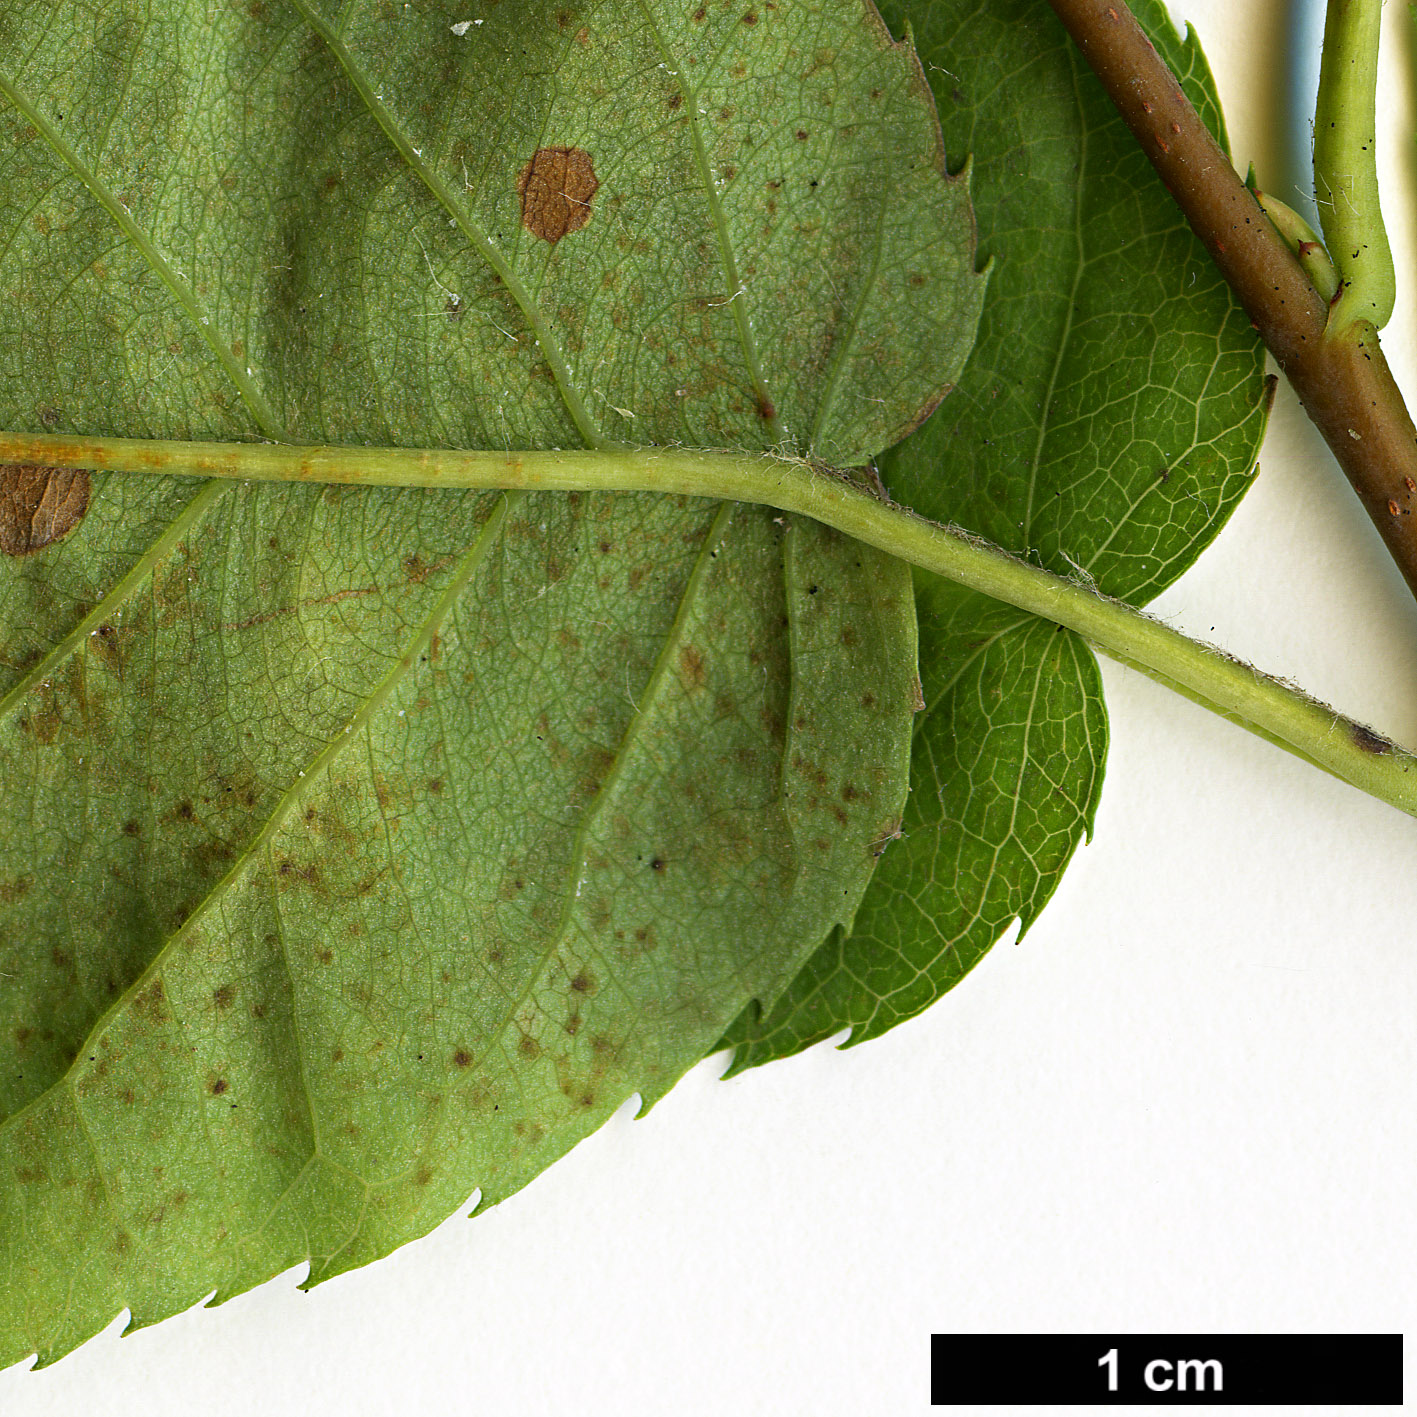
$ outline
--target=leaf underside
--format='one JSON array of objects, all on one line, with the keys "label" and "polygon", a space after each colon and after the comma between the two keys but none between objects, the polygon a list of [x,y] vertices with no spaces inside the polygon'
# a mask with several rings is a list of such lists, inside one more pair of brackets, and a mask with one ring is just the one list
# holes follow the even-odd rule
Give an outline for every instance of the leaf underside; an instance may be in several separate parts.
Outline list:
[{"label": "leaf underside", "polygon": [[[25,505],[0,573],[0,1058],[0,1362],[59,1356],[126,1308],[144,1325],[214,1292],[222,1299],[308,1257],[313,1283],[425,1233],[477,1188],[485,1205],[515,1191],[635,1093],[652,1102],[757,998],[771,1003],[829,932],[849,924],[904,801],[915,694],[915,618],[907,569],[814,525],[682,498],[510,496],[242,485],[95,475],[72,528]],[[982,296],[965,184],[945,179],[939,130],[918,65],[862,0],[753,6],[652,0],[378,3],[21,0],[0,10],[0,427],[138,436],[500,448],[643,442],[800,450],[844,464],[869,459],[921,420],[960,371]]]},{"label": "leaf underside", "polygon": [[[1269,406],[1261,343],[1048,7],[1026,0],[888,0],[882,10],[895,27],[908,20],[935,92],[951,160],[969,153],[982,257],[994,261],[976,346],[956,390],[934,418],[881,461],[894,497],[928,516],[967,527],[1059,574],[1086,578],[1110,595],[1143,602],[1176,580],[1225,523],[1250,481]],[[824,944],[774,1010],[750,1006],[723,1041],[736,1046],[735,1071],[790,1054],[850,1027],[852,1044],[874,1037],[921,1010],[961,980],[1015,918],[1026,931],[1051,896],[1097,808],[1108,739],[1097,662],[1077,636],[934,581],[918,585],[921,673],[927,708],[917,724],[909,802],[855,921]],[[1133,7],[1206,122],[1225,141],[1215,88],[1195,37],[1178,38],[1160,2],[1145,0]]]}]

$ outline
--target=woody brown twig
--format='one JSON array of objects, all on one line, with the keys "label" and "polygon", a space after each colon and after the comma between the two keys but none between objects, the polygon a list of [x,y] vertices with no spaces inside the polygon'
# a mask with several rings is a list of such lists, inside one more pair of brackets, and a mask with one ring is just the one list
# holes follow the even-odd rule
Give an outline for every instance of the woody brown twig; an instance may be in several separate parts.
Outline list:
[{"label": "woody brown twig", "polygon": [[1356,491],[1412,591],[1417,596],[1417,431],[1380,349],[1375,326],[1363,319],[1330,330],[1328,304],[1310,283],[1300,263],[1261,209],[1141,28],[1123,0],[1049,0],[1251,320]]}]

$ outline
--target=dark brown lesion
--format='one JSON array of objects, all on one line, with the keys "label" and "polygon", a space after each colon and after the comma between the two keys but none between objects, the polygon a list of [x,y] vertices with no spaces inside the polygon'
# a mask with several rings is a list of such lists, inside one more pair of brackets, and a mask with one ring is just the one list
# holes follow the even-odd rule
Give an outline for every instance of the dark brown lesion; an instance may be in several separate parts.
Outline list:
[{"label": "dark brown lesion", "polygon": [[64,538],[78,525],[87,512],[90,494],[90,473],[76,469],[53,469],[17,464],[0,464],[0,553],[16,557],[30,555]]},{"label": "dark brown lesion", "polygon": [[1394,743],[1363,725],[1354,722],[1350,727],[1350,735],[1356,747],[1365,752],[1376,755],[1384,755],[1394,751]]},{"label": "dark brown lesion", "polygon": [[591,204],[599,185],[590,154],[577,147],[546,147],[538,150],[522,169],[516,182],[522,205],[522,223],[532,234],[553,244],[564,236],[585,226],[591,216]]}]

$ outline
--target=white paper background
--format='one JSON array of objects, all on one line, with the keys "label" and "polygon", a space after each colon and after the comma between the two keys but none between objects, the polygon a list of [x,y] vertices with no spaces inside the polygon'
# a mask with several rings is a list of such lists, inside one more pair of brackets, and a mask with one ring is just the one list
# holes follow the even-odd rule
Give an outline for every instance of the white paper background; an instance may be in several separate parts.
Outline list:
[{"label": "white paper background", "polygon": [[[1096,836],[1023,946],[1000,946],[956,994],[884,1039],[847,1054],[822,1048],[724,1084],[721,1059],[701,1066],[642,1123],[622,1115],[520,1195],[471,1224],[461,1216],[386,1261],[303,1295],[288,1275],[213,1312],[199,1309],[122,1341],[118,1325],[48,1371],[0,1374],[0,1413],[9,1414],[481,1413],[886,1414],[926,1412],[930,1331],[1403,1331],[1414,1313],[1417,948],[1414,823],[1126,671],[1105,665],[1114,743]],[[1213,550],[1156,608],[1171,621],[1293,680],[1405,742],[1417,745],[1417,610],[1328,455],[1283,390],[1255,488]],[[1241,169],[1253,158],[1264,184],[1283,196],[1299,180],[1282,127],[1291,5],[1284,0],[1183,0],[1217,70]],[[1417,392],[1416,194],[1407,7],[1388,5],[1381,150],[1402,290],[1385,346],[1404,386]]]}]

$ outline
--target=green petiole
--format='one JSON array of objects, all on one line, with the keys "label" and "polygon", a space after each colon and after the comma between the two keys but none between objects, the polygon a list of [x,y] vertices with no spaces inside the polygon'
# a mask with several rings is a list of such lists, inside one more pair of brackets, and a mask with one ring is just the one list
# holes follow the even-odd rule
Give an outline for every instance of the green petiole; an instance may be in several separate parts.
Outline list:
[{"label": "green petiole", "polygon": [[1329,313],[1328,333],[1339,334],[1357,321],[1368,321],[1380,329],[1392,315],[1395,298],[1395,272],[1379,204],[1375,118],[1377,61],[1382,0],[1329,0],[1315,119],[1314,151],[1315,195],[1327,244],[1342,284],[1341,294]]},{"label": "green petiole", "polygon": [[779,455],[664,448],[505,452],[173,442],[0,433],[0,463],[132,473],[430,488],[443,487],[559,492],[643,492],[686,495],[760,504],[813,518],[911,564],[1075,631],[1096,649],[1411,816],[1417,816],[1417,757],[1277,680],[1085,586],[1030,565],[960,529],[938,525],[876,495],[834,468]]}]

